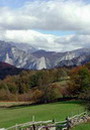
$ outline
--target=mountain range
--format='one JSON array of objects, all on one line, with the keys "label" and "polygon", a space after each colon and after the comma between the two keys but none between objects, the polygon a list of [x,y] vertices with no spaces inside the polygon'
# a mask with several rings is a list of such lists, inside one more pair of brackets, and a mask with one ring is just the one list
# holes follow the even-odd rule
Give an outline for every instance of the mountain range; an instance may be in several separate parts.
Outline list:
[{"label": "mountain range", "polygon": [[18,68],[30,69],[34,69],[38,70],[43,69],[48,69],[56,67],[60,67],[67,66],[65,67],[73,66],[77,66],[82,65],[88,62],[90,62],[90,49],[88,48],[83,48],[71,51],[65,52],[51,52],[44,50],[38,50],[38,49],[33,47],[28,44],[24,43],[16,43],[10,42],[0,41],[0,62],[4,62],[14,66]]}]

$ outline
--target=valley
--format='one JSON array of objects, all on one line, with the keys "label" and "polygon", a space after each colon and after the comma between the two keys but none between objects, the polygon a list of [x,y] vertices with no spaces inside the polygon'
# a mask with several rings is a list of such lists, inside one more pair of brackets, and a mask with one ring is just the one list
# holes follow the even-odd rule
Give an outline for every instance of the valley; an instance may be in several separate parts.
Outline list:
[{"label": "valley", "polygon": [[0,0],[0,130],[90,130],[90,0]]}]

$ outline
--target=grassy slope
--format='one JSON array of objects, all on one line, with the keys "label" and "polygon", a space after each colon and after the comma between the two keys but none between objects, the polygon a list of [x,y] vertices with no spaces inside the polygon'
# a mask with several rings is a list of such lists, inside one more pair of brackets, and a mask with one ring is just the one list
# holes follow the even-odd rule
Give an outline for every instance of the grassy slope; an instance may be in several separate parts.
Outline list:
[{"label": "grassy slope", "polygon": [[78,103],[73,101],[74,102],[71,102],[53,103],[41,105],[31,106],[25,107],[9,108],[0,108],[0,127],[8,127],[16,124],[23,123],[27,122],[32,120],[32,116],[35,115],[36,121],[43,120],[55,119],[61,121],[59,120],[63,120],[67,117],[65,116],[69,116],[74,115],[78,113],[79,112],[77,111],[82,112],[84,108]]},{"label": "grassy slope", "polygon": [[90,123],[86,124],[82,124],[78,126],[77,126],[71,130],[90,130]]}]

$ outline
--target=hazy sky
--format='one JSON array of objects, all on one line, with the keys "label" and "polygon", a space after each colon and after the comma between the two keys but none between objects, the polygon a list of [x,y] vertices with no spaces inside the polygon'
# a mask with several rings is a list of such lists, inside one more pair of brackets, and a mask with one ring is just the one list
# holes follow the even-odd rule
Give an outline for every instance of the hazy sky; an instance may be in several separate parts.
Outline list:
[{"label": "hazy sky", "polygon": [[0,0],[0,40],[10,41],[17,42],[28,43],[33,46],[42,49],[50,50],[51,51],[55,50],[56,51],[64,51],[71,50],[83,47],[90,47],[90,0]]}]

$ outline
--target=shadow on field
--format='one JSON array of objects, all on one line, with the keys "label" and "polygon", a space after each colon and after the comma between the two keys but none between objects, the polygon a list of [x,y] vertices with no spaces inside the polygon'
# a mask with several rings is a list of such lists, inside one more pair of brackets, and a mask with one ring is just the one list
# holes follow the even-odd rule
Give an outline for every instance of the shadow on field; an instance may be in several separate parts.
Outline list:
[{"label": "shadow on field", "polygon": [[37,102],[39,103],[31,103],[33,104],[29,103],[27,104],[13,105],[5,108],[12,109],[19,109],[27,107],[34,106],[34,107],[38,105],[49,105],[62,104],[78,104],[83,105],[83,101],[79,100],[72,99],[66,100],[68,99],[60,99],[52,102],[44,103]]}]

